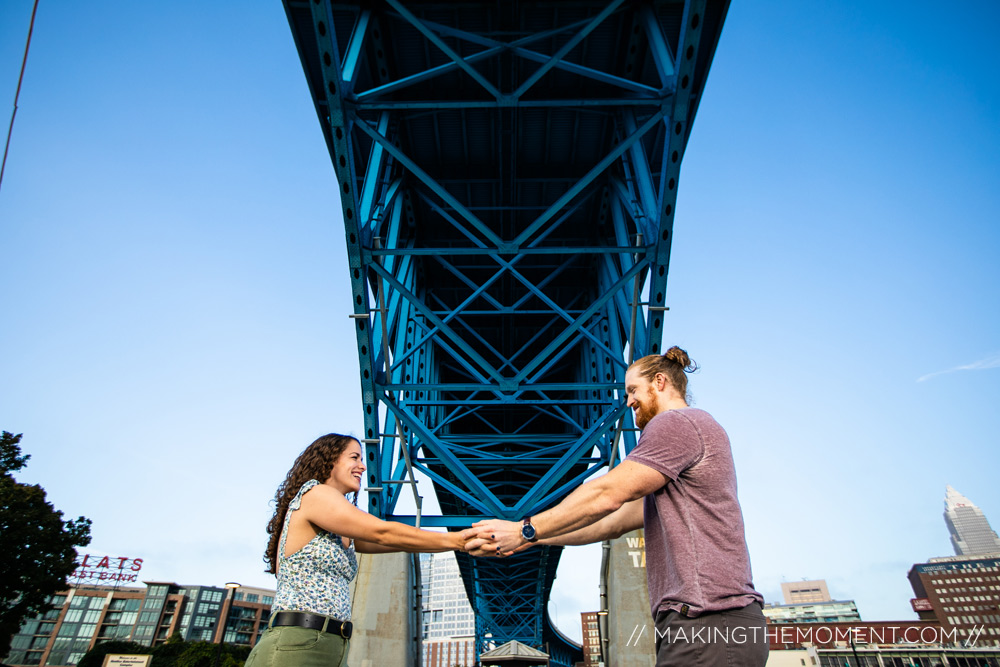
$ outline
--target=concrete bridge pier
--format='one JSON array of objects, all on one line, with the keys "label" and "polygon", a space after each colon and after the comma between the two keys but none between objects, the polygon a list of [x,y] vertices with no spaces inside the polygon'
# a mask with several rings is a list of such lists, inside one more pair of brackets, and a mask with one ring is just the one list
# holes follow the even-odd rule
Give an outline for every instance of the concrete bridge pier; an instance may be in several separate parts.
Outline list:
[{"label": "concrete bridge pier", "polygon": [[353,633],[350,643],[349,664],[353,667],[416,666],[420,659],[420,620],[417,608],[417,592],[413,575],[413,558],[407,553],[374,554],[358,554],[359,571],[351,586]]},{"label": "concrete bridge pier", "polygon": [[655,662],[654,646],[655,634],[650,609],[646,572],[644,531],[640,529],[629,533],[611,542],[608,576],[608,608],[606,636],[608,640],[607,665],[618,667],[653,667]]}]

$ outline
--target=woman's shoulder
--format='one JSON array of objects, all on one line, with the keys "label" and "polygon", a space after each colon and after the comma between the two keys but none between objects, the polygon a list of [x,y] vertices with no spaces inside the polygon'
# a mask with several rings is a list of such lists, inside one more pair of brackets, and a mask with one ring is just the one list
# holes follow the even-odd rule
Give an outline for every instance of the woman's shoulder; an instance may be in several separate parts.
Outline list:
[{"label": "woman's shoulder", "polygon": [[312,504],[321,503],[325,506],[331,503],[347,502],[345,497],[334,488],[326,484],[321,483],[315,480],[311,480],[303,485],[299,493],[299,499],[307,506]]},{"label": "woman's shoulder", "polygon": [[299,494],[303,494],[317,487],[322,486],[318,480],[314,479],[310,479],[302,484],[299,491]]},{"label": "woman's shoulder", "polygon": [[289,505],[289,510],[298,510],[300,507],[303,500],[307,495],[312,496],[309,492],[319,487],[324,486],[318,480],[312,479],[302,484],[295,496]]},{"label": "woman's shoulder", "polygon": [[331,493],[336,494],[336,491],[329,486],[314,479],[304,483],[300,489],[299,494],[300,498],[311,498],[309,499],[321,498]]}]

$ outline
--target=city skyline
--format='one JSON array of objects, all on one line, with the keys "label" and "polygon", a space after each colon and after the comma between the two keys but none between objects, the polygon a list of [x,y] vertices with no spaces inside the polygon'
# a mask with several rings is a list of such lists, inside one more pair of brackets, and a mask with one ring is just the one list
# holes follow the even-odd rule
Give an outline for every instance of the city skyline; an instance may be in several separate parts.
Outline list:
[{"label": "city skyline", "polygon": [[[91,553],[142,558],[147,579],[274,587],[262,561],[272,497],[295,455],[326,431],[362,433],[357,355],[337,184],[280,2],[256,3],[240,10],[184,0],[166,6],[94,2],[83,6],[40,3],[0,198],[0,299],[9,320],[0,331],[0,428],[25,435],[21,447],[33,457],[16,479],[43,485],[57,510],[94,520]],[[950,483],[974,499],[987,516],[1000,516],[996,438],[1000,428],[1000,310],[997,306],[1000,238],[1000,78],[991,66],[1000,54],[991,30],[1000,14],[992,2],[968,2],[956,13],[929,2],[882,4],[859,13],[853,3],[781,3],[731,4],[681,168],[668,287],[665,343],[683,346],[703,369],[690,380],[695,404],[716,416],[732,440],[755,583],[769,601],[780,600],[780,582],[824,577],[834,598],[854,599],[863,619],[913,619],[907,573],[913,564],[953,552],[941,516],[941,488]],[[567,548],[549,606],[560,630],[579,640],[579,612],[597,609],[600,547]],[[0,6],[0,92],[12,103],[33,2],[13,0]],[[427,511],[435,509],[430,484],[420,481]]]}]

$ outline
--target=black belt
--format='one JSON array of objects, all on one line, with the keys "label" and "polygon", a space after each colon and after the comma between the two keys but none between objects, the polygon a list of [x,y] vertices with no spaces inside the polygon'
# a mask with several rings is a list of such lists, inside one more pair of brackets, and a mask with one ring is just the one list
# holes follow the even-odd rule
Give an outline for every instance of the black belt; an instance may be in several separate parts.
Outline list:
[{"label": "black belt", "polygon": [[270,623],[270,627],[287,626],[293,626],[316,630],[321,630],[347,639],[351,638],[353,631],[353,624],[349,621],[344,622],[321,615],[312,613],[287,611],[279,611],[273,615]]}]

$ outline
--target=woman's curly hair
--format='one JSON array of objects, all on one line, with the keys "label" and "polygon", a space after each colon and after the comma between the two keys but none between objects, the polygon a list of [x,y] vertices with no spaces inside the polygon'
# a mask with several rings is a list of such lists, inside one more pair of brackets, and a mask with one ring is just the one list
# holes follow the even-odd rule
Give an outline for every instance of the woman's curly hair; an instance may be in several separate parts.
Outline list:
[{"label": "woman's curly hair", "polygon": [[[332,433],[319,437],[300,454],[275,494],[275,512],[267,526],[267,532],[270,536],[267,548],[263,559],[268,567],[265,571],[272,574],[277,574],[278,548],[289,504],[305,482],[316,478],[322,484],[329,479],[333,466],[350,443],[357,440],[351,436]],[[358,497],[355,493],[355,504]]]}]

